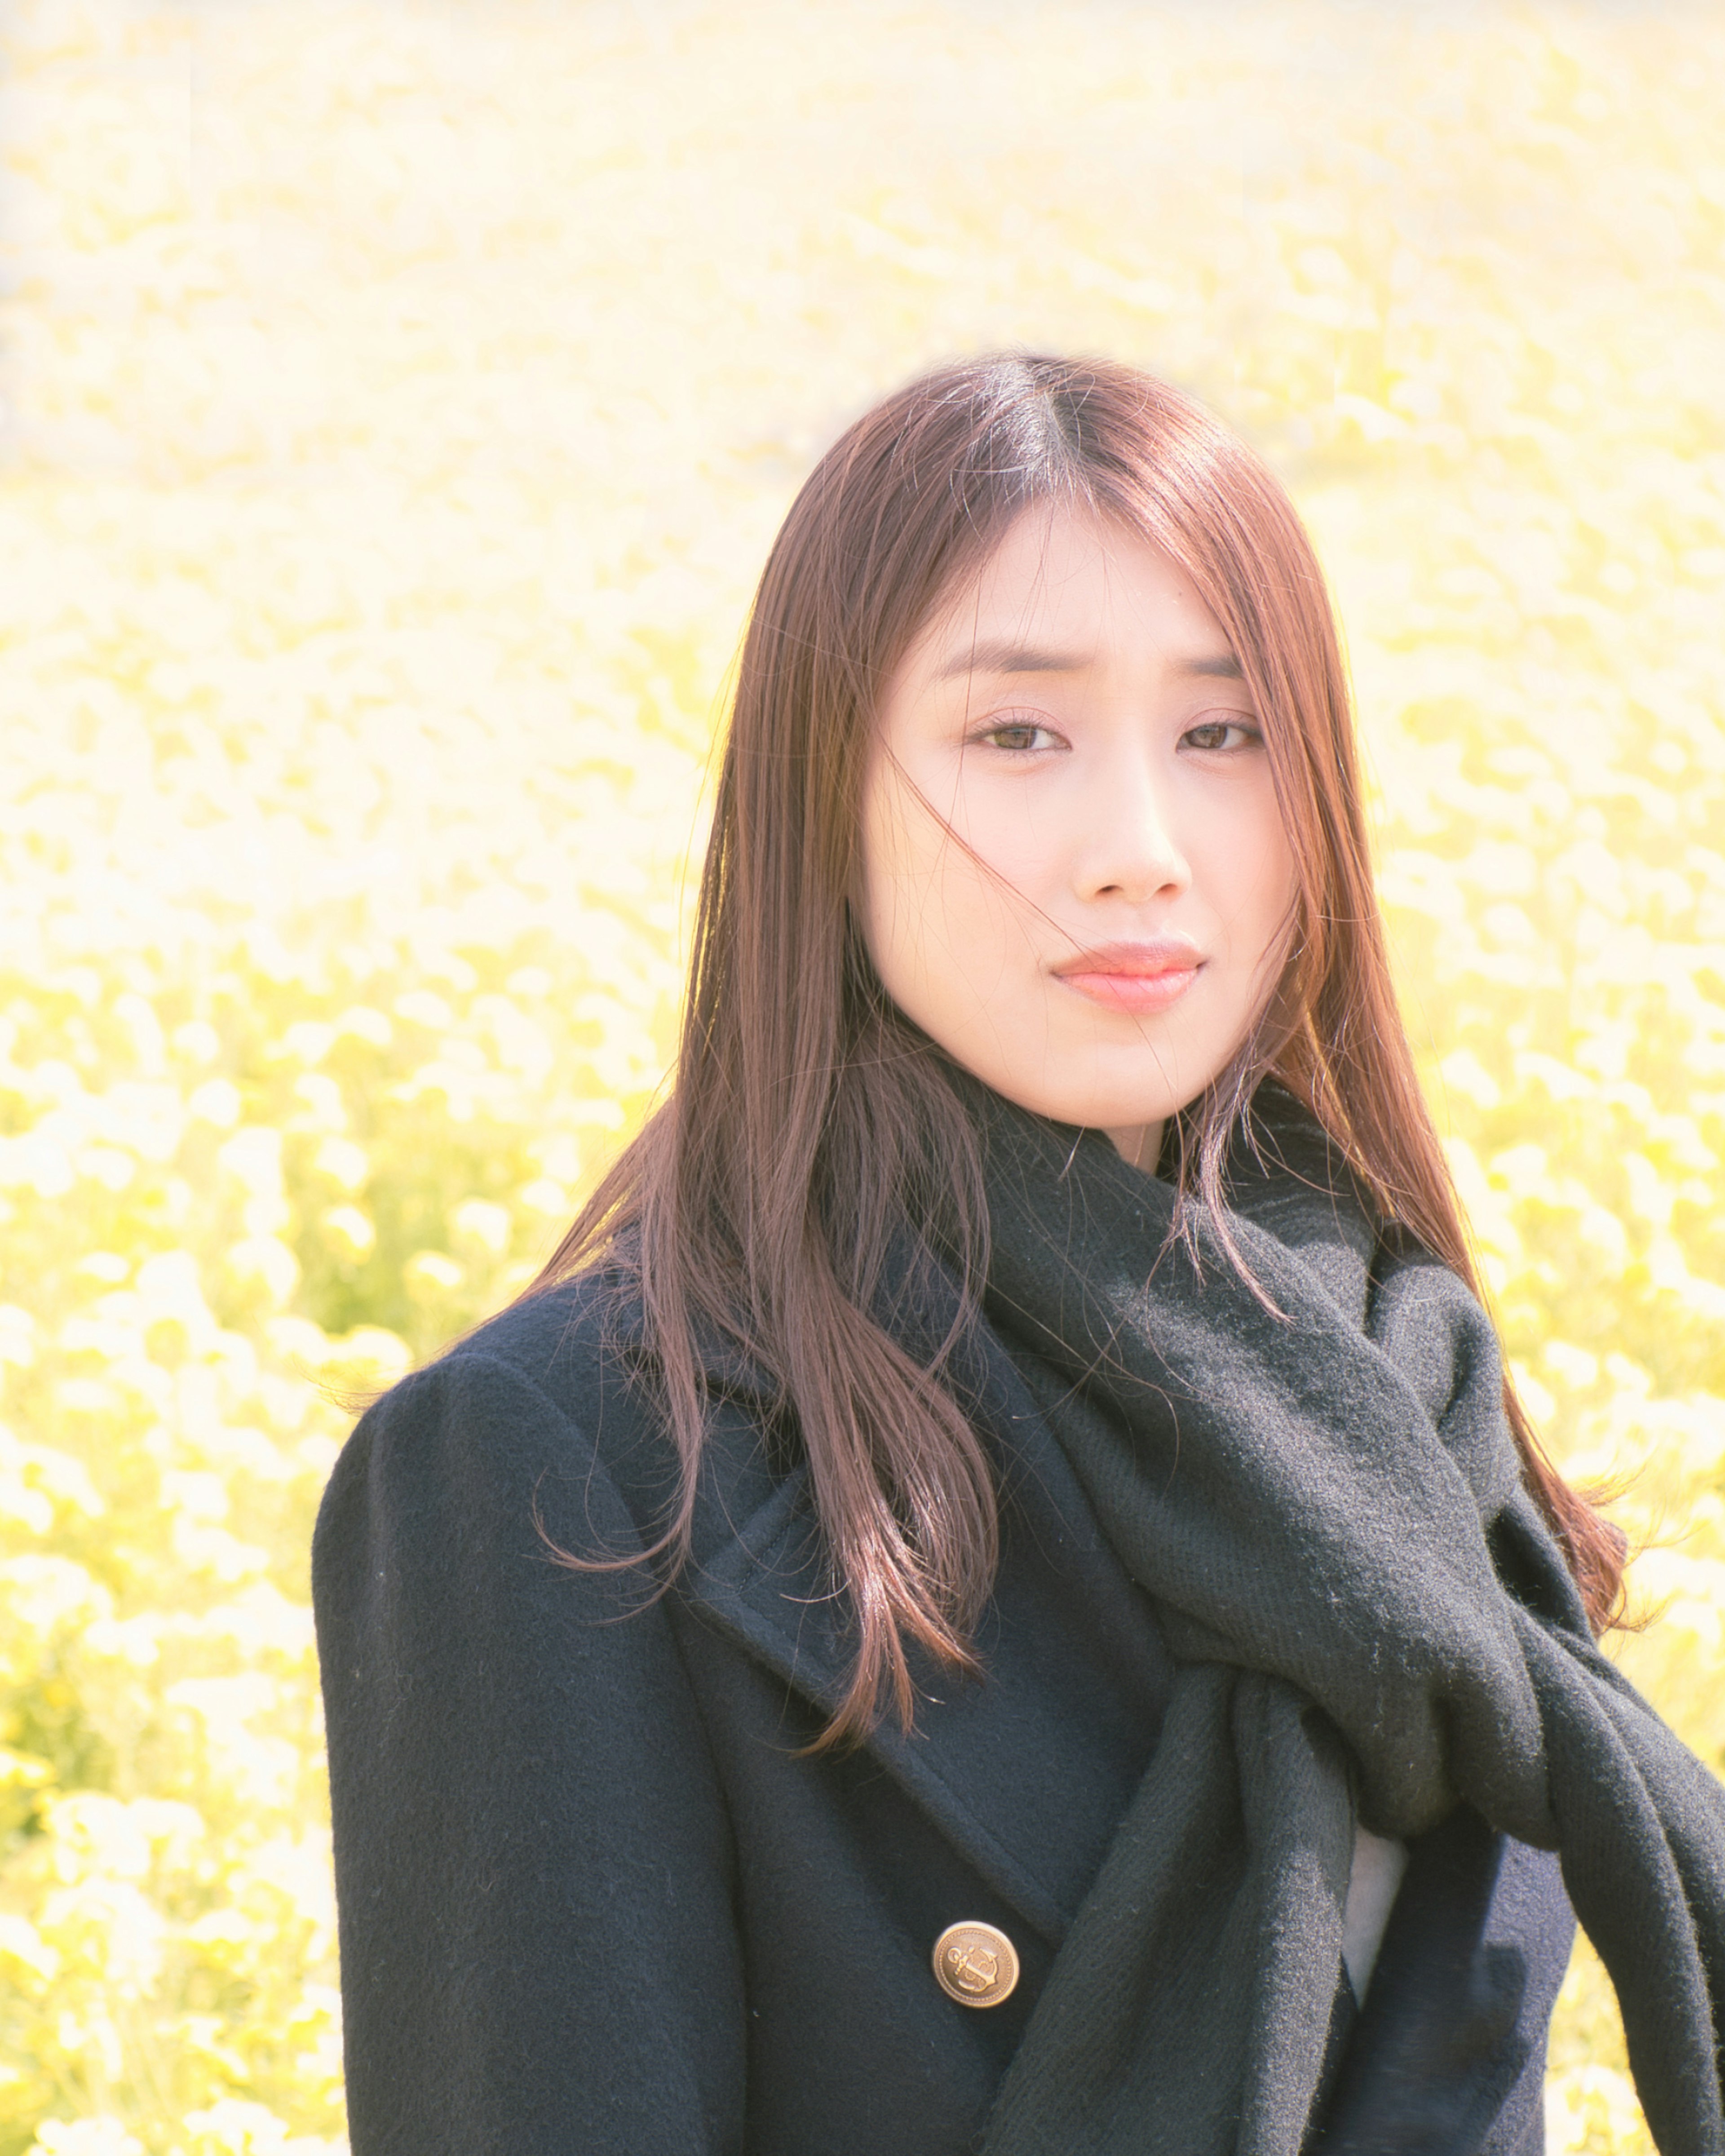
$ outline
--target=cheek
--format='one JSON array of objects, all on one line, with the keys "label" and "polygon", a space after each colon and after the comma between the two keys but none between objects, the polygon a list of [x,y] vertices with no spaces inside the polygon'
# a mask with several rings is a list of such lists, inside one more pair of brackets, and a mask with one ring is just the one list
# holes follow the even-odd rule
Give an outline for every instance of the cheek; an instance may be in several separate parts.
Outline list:
[{"label": "cheek", "polygon": [[1271,864],[1266,873],[1266,882],[1271,888],[1276,931],[1291,918],[1296,908],[1300,888],[1295,855],[1279,809],[1272,807],[1266,841]]},{"label": "cheek", "polygon": [[1240,961],[1255,965],[1281,936],[1293,909],[1297,891],[1295,857],[1272,792],[1213,827],[1206,850],[1210,886]]},{"label": "cheek", "polygon": [[861,869],[859,916],[865,946],[883,987],[891,999],[945,1045],[954,1029],[972,1024],[981,1005],[1002,992],[1002,952],[1014,926],[1009,892],[922,803],[906,798],[889,776],[869,786],[861,820]]},{"label": "cheek", "polygon": [[1256,892],[1258,909],[1266,918],[1266,933],[1273,936],[1285,921],[1293,906],[1297,886],[1295,859],[1281,816],[1273,802],[1264,818],[1256,845],[1260,865]]},{"label": "cheek", "polygon": [[895,1001],[904,1004],[928,971],[927,922],[941,874],[925,816],[917,816],[890,773],[872,776],[865,792],[861,824],[861,886],[860,913],[865,943],[884,988]]}]

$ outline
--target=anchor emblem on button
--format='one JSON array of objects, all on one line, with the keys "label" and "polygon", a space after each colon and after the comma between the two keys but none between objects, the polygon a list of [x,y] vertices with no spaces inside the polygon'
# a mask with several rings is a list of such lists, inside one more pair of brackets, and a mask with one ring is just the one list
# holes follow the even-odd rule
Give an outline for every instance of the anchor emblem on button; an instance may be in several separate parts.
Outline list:
[{"label": "anchor emblem on button", "polygon": [[1009,1938],[1000,1929],[983,1922],[961,1922],[947,1928],[936,1942],[932,1958],[933,1972],[942,1989],[958,2004],[975,2008],[988,2008],[1004,2002],[1015,1989],[1019,1975],[1019,1957]]}]

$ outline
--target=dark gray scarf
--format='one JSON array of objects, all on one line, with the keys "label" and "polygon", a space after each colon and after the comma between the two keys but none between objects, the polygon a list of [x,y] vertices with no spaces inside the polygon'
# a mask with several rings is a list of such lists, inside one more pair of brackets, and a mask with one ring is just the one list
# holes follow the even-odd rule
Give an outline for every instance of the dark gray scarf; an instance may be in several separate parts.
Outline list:
[{"label": "dark gray scarf", "polygon": [[1498,1347],[1486,1316],[1455,1275],[1420,1251],[1385,1248],[1310,1117],[1270,1087],[1259,1098],[1260,1160],[1240,1159],[1227,1226],[1276,1316],[1245,1286],[1209,1221],[1199,1224],[1196,1256],[1168,1239],[1173,1190],[1122,1163],[1109,1144],[991,1101],[983,1108],[993,1242],[986,1306],[1004,1332],[1029,1348],[1027,1373],[1117,1555],[1153,1599],[1178,1669],[1158,1748],[1040,1999],[994,2110],[985,2146],[998,2156],[1296,2156],[1312,2113],[1337,1989],[1355,1818],[1385,1836],[1419,1836],[1466,1800],[1498,1830],[1558,1852],[1572,1902],[1616,1983],[1639,2092],[1663,2156],[1722,2156],[1720,2034],[1725,1995],[1725,1793],[1597,1650],[1554,1541],[1524,1486],[1502,1408]]}]

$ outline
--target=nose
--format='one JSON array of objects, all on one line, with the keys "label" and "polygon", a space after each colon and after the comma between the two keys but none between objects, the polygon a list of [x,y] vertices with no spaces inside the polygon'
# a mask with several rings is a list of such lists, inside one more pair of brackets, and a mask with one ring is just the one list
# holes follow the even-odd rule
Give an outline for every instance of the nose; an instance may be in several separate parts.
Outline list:
[{"label": "nose", "polygon": [[1108,759],[1100,767],[1085,804],[1086,829],[1076,865],[1077,896],[1086,899],[1117,898],[1132,906],[1180,894],[1191,884],[1191,869],[1178,841],[1173,803],[1147,760],[1135,756]]}]

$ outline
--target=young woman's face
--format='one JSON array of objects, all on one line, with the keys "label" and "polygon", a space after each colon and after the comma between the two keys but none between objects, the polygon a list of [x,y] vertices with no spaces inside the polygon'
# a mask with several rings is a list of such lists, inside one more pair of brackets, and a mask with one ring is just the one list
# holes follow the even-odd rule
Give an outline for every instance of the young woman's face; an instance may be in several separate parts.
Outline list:
[{"label": "young woman's face", "polygon": [[1108,1132],[1128,1158],[1153,1167],[1163,1121],[1195,1098],[1238,1048],[1277,976],[1296,883],[1258,720],[1223,632],[1183,572],[1157,547],[1075,511],[1029,513],[915,642],[889,684],[864,790],[862,929],[881,982],[896,1004],[973,1075],[1029,1111]]}]

